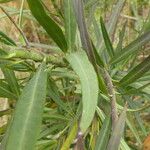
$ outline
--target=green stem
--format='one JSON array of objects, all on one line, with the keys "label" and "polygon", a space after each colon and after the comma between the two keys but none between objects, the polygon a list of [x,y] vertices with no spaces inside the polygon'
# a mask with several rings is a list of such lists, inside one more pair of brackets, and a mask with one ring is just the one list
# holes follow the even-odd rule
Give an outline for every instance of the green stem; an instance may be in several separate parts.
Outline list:
[{"label": "green stem", "polygon": [[[26,59],[30,59],[37,62],[42,62],[45,57],[46,57],[46,59],[47,63],[51,63],[58,66],[66,66],[64,62],[63,64],[63,56],[57,56],[50,55],[46,55],[36,52],[24,50],[12,50],[8,52],[6,56],[5,54],[4,58],[3,56],[2,59],[10,59],[15,58]],[[57,58],[59,57],[59,59]]]}]

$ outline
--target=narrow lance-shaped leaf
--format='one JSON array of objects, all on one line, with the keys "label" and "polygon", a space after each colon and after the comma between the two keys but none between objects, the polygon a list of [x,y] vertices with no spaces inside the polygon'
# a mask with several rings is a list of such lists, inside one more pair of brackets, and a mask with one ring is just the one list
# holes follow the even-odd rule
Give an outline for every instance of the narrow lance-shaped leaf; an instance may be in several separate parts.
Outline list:
[{"label": "narrow lance-shaped leaf", "polygon": [[[143,122],[143,119],[141,117],[139,112],[137,111],[138,112],[134,112],[134,117],[135,115],[134,119],[135,117],[137,124],[136,122],[136,126],[133,122],[134,122],[133,119],[133,115],[131,116],[132,118],[130,118],[131,122],[131,124],[128,120],[127,123],[131,131],[133,131],[133,134],[134,134],[136,139],[137,139],[137,142],[141,145],[142,142],[140,141],[142,141],[139,135],[135,133],[139,133],[135,131],[137,130],[136,128],[138,125],[138,130],[142,129],[141,130],[146,137],[147,133],[147,130],[146,132],[145,126]],[[126,95],[128,96],[123,96],[124,101],[125,100],[128,100],[128,103],[131,109],[136,109],[137,107],[137,106],[130,96]],[[129,120],[129,117],[128,118]],[[132,125],[129,125],[130,124]],[[132,129],[133,127],[133,130]]]},{"label": "narrow lance-shaped leaf", "polygon": [[5,34],[1,31],[0,32],[0,41],[5,44],[9,45],[16,46],[15,42]]},{"label": "narrow lance-shaped leaf", "polygon": [[71,147],[70,146],[75,138],[77,134],[78,129],[78,125],[77,122],[75,122],[72,128],[69,133],[68,138],[67,136],[66,140],[63,145],[61,149],[62,150],[67,150]]},{"label": "narrow lance-shaped leaf", "polygon": [[[138,136],[138,132],[137,128],[136,128],[134,123],[129,121],[129,119],[126,119],[126,123],[130,130],[134,136],[137,142],[137,143],[141,145],[142,144],[139,134]],[[133,118],[132,117],[132,119],[133,119]]]},{"label": "narrow lance-shaped leaf", "polygon": [[111,119],[112,118],[109,117],[105,118],[105,119],[101,128],[100,131],[98,138],[97,138],[95,150],[105,150],[108,144],[109,139],[111,131]]},{"label": "narrow lance-shaped leaf", "polygon": [[95,57],[96,62],[99,66],[103,68],[105,65],[103,61],[96,48],[92,42],[93,50]]},{"label": "narrow lance-shaped leaf", "polygon": [[102,37],[102,36],[99,24],[98,23],[95,16],[92,16],[92,22],[95,35],[96,39],[96,48],[99,50],[101,47],[103,42]]},{"label": "narrow lance-shaped leaf", "polygon": [[34,76],[25,87],[23,90],[19,100],[17,103],[13,118],[11,125],[9,129],[9,132],[6,143],[6,150],[33,150],[40,131],[40,127],[42,119],[42,115],[44,103],[46,96],[46,88],[47,74],[45,70],[45,61],[40,67],[36,74]]},{"label": "narrow lance-shaped leaf", "polygon": [[139,50],[140,50],[139,48],[144,45],[150,41],[150,31],[147,32],[141,36],[137,38],[137,39],[132,42],[127,46],[124,48],[123,48],[121,52],[117,53],[116,54],[112,59],[110,62],[113,64],[115,64],[125,59],[132,54],[133,54]]},{"label": "narrow lance-shaped leaf", "polygon": [[9,86],[7,85],[9,84],[4,83],[6,82],[0,81],[0,97],[7,98],[14,100],[18,99],[17,98],[17,96],[13,93],[11,91]]},{"label": "narrow lance-shaped leaf", "polygon": [[118,20],[120,16],[120,14],[122,10],[126,0],[118,0],[116,5],[112,10],[112,12],[109,20],[106,26],[108,33],[111,38],[113,38],[117,25]]},{"label": "narrow lance-shaped leaf", "polygon": [[17,97],[18,98],[20,94],[20,88],[16,77],[14,72],[11,70],[6,68],[2,68],[3,73],[8,84],[11,90]]},{"label": "narrow lance-shaped leaf", "polygon": [[[123,138],[121,138],[120,147],[122,150],[130,150],[129,146],[128,146]],[[98,115],[101,119],[103,121],[105,117],[104,118],[104,114],[99,108],[98,106],[97,108],[97,113]]]},{"label": "narrow lance-shaped leaf", "polygon": [[[8,98],[17,100],[18,96],[19,98],[20,92],[20,88],[16,77],[14,71],[13,71],[9,69],[7,69],[5,65],[11,64],[9,63],[11,62],[4,60],[1,61],[3,62],[0,62],[1,69],[4,75],[6,82],[8,83],[7,86],[3,86],[5,85],[1,82],[0,84],[1,86],[1,91],[0,91],[2,98],[3,96]],[[5,56],[6,54],[6,52],[2,50],[0,52],[1,57]]]},{"label": "narrow lance-shaped leaf", "polygon": [[142,77],[146,72],[150,71],[150,57],[149,55],[146,59],[134,68],[125,76],[121,79],[119,83],[121,87],[122,86],[126,86],[134,82],[138,79]]},{"label": "narrow lance-shaped leaf", "polygon": [[50,17],[50,16],[47,15],[40,1],[41,0],[27,0],[28,3],[31,11],[33,15],[37,20],[41,26],[45,29],[48,34],[57,44],[63,51],[67,51],[67,44],[63,33],[61,29]]},{"label": "narrow lance-shaped leaf", "polygon": [[72,0],[64,0],[64,14],[65,24],[66,40],[68,45],[68,49],[71,51],[74,47],[76,34],[76,22],[74,13],[73,8],[73,4]]},{"label": "narrow lance-shaped leaf", "polygon": [[107,150],[118,150],[120,144],[121,138],[123,134],[124,128],[125,127],[126,113],[127,108],[126,105],[120,116],[117,122],[115,127],[112,132],[111,139],[110,137],[109,143],[107,147]]},{"label": "narrow lance-shaped leaf", "polygon": [[126,29],[127,21],[126,21],[123,26],[121,31],[119,33],[119,41],[115,50],[115,53],[117,53],[121,51],[122,51],[123,43],[124,38]]},{"label": "narrow lance-shaped leaf", "polygon": [[[98,69],[97,71],[98,76],[99,86],[100,90],[104,93],[107,94],[107,89],[104,81],[102,75],[101,77],[101,73]],[[95,56],[95,60],[97,64],[98,65],[103,68],[105,65],[101,57],[97,51],[97,50],[94,45],[93,43],[92,43],[94,55]]]},{"label": "narrow lance-shaped leaf", "polygon": [[[108,32],[108,34],[110,38],[113,42],[114,38],[114,36],[116,29],[119,17],[120,17],[120,14],[122,10],[126,0],[118,0],[115,6],[115,7],[112,8],[112,12],[110,18],[109,16],[109,20],[107,24],[106,23],[106,28]],[[99,40],[100,50],[102,49],[103,51],[104,47],[104,43],[101,37],[100,38]]]},{"label": "narrow lance-shaped leaf", "polygon": [[67,56],[67,58],[69,62],[74,70],[78,75],[80,79],[82,88],[82,114],[80,122],[80,128],[82,133],[84,133],[90,125],[94,116],[97,104],[98,96],[98,92],[99,88],[98,87],[98,83],[97,76],[91,63],[90,63],[86,54],[84,51],[80,51],[80,52],[73,53]]},{"label": "narrow lance-shaped leaf", "polygon": [[128,146],[126,141],[122,138],[121,140],[120,147],[122,150],[131,150],[129,146]]},{"label": "narrow lance-shaped leaf", "polygon": [[47,95],[53,99],[53,100],[58,106],[59,107],[67,112],[69,111],[66,104],[62,101],[59,94],[58,89],[55,83],[56,82],[51,81],[53,80],[51,79],[48,80],[47,91]]},{"label": "narrow lance-shaped leaf", "polygon": [[114,52],[112,44],[108,34],[103,20],[102,17],[100,18],[101,28],[102,32],[105,44],[107,51],[111,59],[114,55]]}]

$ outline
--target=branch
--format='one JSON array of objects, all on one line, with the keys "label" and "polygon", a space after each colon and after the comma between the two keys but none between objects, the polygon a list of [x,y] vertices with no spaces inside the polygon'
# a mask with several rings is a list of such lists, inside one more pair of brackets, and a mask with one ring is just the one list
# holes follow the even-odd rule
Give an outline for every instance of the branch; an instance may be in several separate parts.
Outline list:
[{"label": "branch", "polygon": [[104,70],[104,78],[106,82],[109,96],[111,101],[111,110],[112,120],[112,124],[113,128],[114,128],[118,119],[118,115],[116,101],[115,91],[113,85],[111,78],[107,70],[105,68]]},{"label": "branch", "polygon": [[[32,60],[36,62],[42,62],[45,57],[46,57],[47,64],[48,63],[50,63],[56,65],[54,66],[65,67],[66,65],[63,60],[64,58],[64,56],[60,55],[46,55],[37,51],[31,51],[30,49],[30,51],[22,48],[18,49],[10,49],[10,46],[9,49],[5,47],[5,48],[2,49],[6,52],[6,55],[1,56],[0,59],[4,60],[8,60],[19,59],[25,60],[27,59]],[[0,49],[2,47],[1,45]]]}]

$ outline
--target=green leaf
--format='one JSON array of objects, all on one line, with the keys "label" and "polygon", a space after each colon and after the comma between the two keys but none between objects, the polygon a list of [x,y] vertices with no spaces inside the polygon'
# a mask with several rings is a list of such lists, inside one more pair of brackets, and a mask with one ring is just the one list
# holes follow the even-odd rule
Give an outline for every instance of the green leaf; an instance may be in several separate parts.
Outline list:
[{"label": "green leaf", "polygon": [[14,100],[15,99],[16,101],[17,98],[15,94],[11,92],[10,87],[7,85],[9,84],[7,84],[1,80],[0,81],[0,97],[8,98]]},{"label": "green leaf", "polygon": [[143,93],[149,94],[150,96],[150,82],[149,82],[145,84],[144,84],[141,82],[135,82],[130,86],[134,88],[131,89],[126,91],[125,94],[129,95],[130,94],[135,94],[133,95],[137,94],[136,95]]},{"label": "green leaf", "polygon": [[112,10],[112,12],[109,20],[106,26],[108,33],[110,37],[113,37],[116,30],[117,24],[119,18],[124,5],[126,0],[118,0],[116,5],[115,6]]},{"label": "green leaf", "polygon": [[126,109],[127,111],[126,105],[120,116],[117,122],[115,127],[114,128],[112,132],[111,139],[110,137],[109,143],[107,147],[107,150],[118,150],[120,144],[121,138],[123,134],[125,124],[126,116]]},{"label": "green leaf", "polygon": [[57,144],[57,140],[51,140],[47,139],[49,140],[43,139],[41,140],[39,140],[36,145],[37,148],[34,150],[50,150],[55,149],[55,148]]},{"label": "green leaf", "polygon": [[122,86],[126,86],[134,82],[141,77],[147,72],[150,70],[150,57],[149,55],[146,59],[134,68],[125,76],[120,80],[119,85]]},{"label": "green leaf", "polygon": [[18,97],[19,97],[20,93],[20,88],[16,77],[14,71],[11,70],[6,68],[2,68],[1,70],[2,70],[5,77],[5,79],[7,82],[12,92]]},{"label": "green leaf", "polygon": [[[114,35],[117,28],[116,29],[118,21],[120,16],[120,14],[122,10],[126,0],[118,0],[115,6],[115,8],[114,6],[111,12],[111,14],[109,18],[108,23],[106,23],[106,28],[109,36],[111,40],[114,40]],[[99,40],[98,40],[100,47],[100,52],[103,52],[104,48],[104,43],[101,37],[102,36],[99,36]],[[98,34],[101,35],[101,33]],[[99,32],[98,30],[97,32]]]},{"label": "green leaf", "polygon": [[50,17],[50,16],[47,15],[40,1],[41,0],[27,0],[28,4],[33,15],[39,23],[46,31],[51,38],[55,41],[60,48],[61,49],[65,52],[67,51],[67,44],[63,33],[61,29]]},{"label": "green leaf", "polygon": [[[97,69],[98,79],[99,83],[99,87],[102,92],[106,94],[107,94],[107,88],[104,81],[100,71]],[[98,53],[96,48],[95,47],[93,43],[92,43],[94,55],[95,55],[95,59],[97,64],[98,65],[103,68],[105,65],[101,57]]]},{"label": "green leaf", "polygon": [[[95,16],[92,16],[92,21],[94,32],[96,39],[96,45],[95,43],[97,50],[100,50],[101,47],[103,43],[101,31],[99,24],[98,25],[99,21],[98,23]],[[98,52],[99,52],[100,51],[98,51]]]},{"label": "green leaf", "polygon": [[[133,124],[131,125],[134,129],[135,127],[135,132],[136,130],[137,125],[138,126],[138,130],[142,129],[140,130],[142,131],[144,136],[148,135],[147,134],[143,121],[143,119],[141,117],[139,112],[134,112],[134,116],[136,117],[134,117],[136,120],[136,127],[135,125],[133,119],[133,115],[131,115],[130,120],[132,121],[129,122],[128,120],[127,124],[131,122]],[[129,105],[131,109],[135,109],[139,107],[139,105],[138,105],[132,100],[133,99],[128,96],[123,96],[124,100],[127,100]],[[135,137],[140,145],[141,143],[141,142],[140,138],[138,134],[136,135],[136,133],[134,134],[134,131],[133,133],[135,136]],[[128,118],[129,120],[129,117]],[[132,129],[131,130],[132,132]]]},{"label": "green leaf", "polygon": [[118,52],[122,51],[123,43],[124,38],[126,29],[127,21],[126,21],[123,26],[121,31],[119,33],[119,41],[115,50],[115,53],[120,53]]},{"label": "green leaf", "polygon": [[63,145],[61,149],[62,150],[67,150],[71,147],[70,146],[75,138],[77,134],[78,129],[78,125],[77,122],[75,122],[71,130],[70,131],[69,135],[68,136],[63,144]]},{"label": "green leaf", "polygon": [[[132,121],[132,123],[128,120],[130,119],[126,119],[126,122],[130,130],[133,134],[137,141],[141,146],[141,143],[142,145],[141,140],[140,138],[137,130],[134,123]],[[132,117],[132,119],[133,119],[133,118]]]},{"label": "green leaf", "polygon": [[15,42],[5,34],[1,31],[0,32],[0,42],[5,43],[3,44],[9,45],[16,46]]},{"label": "green leaf", "polygon": [[100,67],[104,67],[105,65],[101,57],[98,52],[93,43],[92,42],[94,54],[95,56],[96,62]]},{"label": "green leaf", "polygon": [[97,138],[95,150],[105,150],[108,144],[109,139],[111,131],[111,119],[112,118],[109,117],[105,118],[105,119],[101,128],[98,138]]},{"label": "green leaf", "polygon": [[80,51],[80,52],[73,53],[67,56],[67,58],[69,62],[74,70],[78,75],[80,79],[82,88],[82,107],[83,107],[81,120],[80,121],[80,126],[81,132],[83,132],[84,133],[90,125],[94,116],[97,104],[98,96],[98,90],[99,92],[97,76],[93,67],[91,63],[90,63],[86,54],[84,51]]},{"label": "green leaf", "polygon": [[74,48],[76,33],[76,23],[75,16],[73,10],[73,5],[72,0],[64,0],[64,10],[65,26],[66,38],[68,45],[68,47],[70,51]]},{"label": "green leaf", "polygon": [[[130,150],[129,146],[127,144],[123,138],[121,138],[121,141],[120,146],[122,150]],[[103,112],[101,112],[103,111],[98,108],[100,107],[97,107],[96,109],[98,116],[101,118],[102,122],[105,118],[105,116]]]},{"label": "green leaf", "polygon": [[121,150],[131,150],[129,146],[127,144],[123,138],[121,138],[121,141],[120,146]]},{"label": "green leaf", "polygon": [[56,82],[51,81],[53,80],[51,79],[48,80],[47,91],[47,95],[53,99],[53,100],[59,107],[67,112],[69,112],[69,111],[66,104],[61,100],[58,89],[55,83]]},{"label": "green leaf", "polygon": [[[129,146],[127,144],[123,138],[121,138],[120,146],[122,150],[130,150]],[[103,112],[101,112],[103,111],[99,109],[99,107],[96,108],[98,116],[100,117],[102,121],[105,119],[105,116]]]},{"label": "green leaf", "polygon": [[111,59],[114,55],[114,52],[112,44],[108,34],[103,20],[102,17],[100,18],[101,28],[102,32],[105,44],[107,51]]},{"label": "green leaf", "polygon": [[42,119],[42,115],[44,102],[46,97],[46,88],[47,74],[45,70],[46,66],[44,62],[40,67],[36,74],[34,76],[25,87],[23,90],[19,100],[17,103],[12,122],[10,127],[9,134],[7,138],[6,146],[6,150],[33,150],[40,131],[40,127]]},{"label": "green leaf", "polygon": [[14,61],[6,66],[5,67],[9,68],[11,70],[24,72],[35,71],[34,65],[27,62],[23,62],[22,60],[18,61],[20,60],[16,61]]},{"label": "green leaf", "polygon": [[144,45],[148,43],[150,40],[150,31],[147,32],[141,36],[137,38],[137,39],[132,42],[127,46],[124,48],[123,48],[121,52],[117,53],[116,54],[112,59],[110,62],[110,63],[114,64],[118,63],[123,60],[130,56],[132,54],[136,54],[137,51],[140,50],[139,48]]}]

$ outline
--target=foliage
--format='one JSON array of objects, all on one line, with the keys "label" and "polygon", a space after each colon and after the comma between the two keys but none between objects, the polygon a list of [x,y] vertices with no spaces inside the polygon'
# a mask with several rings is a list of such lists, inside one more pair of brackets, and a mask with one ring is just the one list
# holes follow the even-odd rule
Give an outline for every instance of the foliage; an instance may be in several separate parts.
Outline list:
[{"label": "foliage", "polygon": [[[87,0],[66,0],[62,1],[56,0],[47,1],[37,0],[32,0],[22,1],[20,9],[8,7],[7,5],[9,1],[2,0],[3,5],[0,6],[4,14],[15,27],[19,34],[19,39],[11,38],[12,35],[0,31],[0,68],[5,78],[0,79],[0,97],[8,99],[9,108],[0,112],[1,117],[6,115],[10,118],[7,122],[7,127],[4,125],[0,127],[1,142],[0,149],[5,150],[51,150],[55,149],[60,150],[76,149],[95,150],[115,150],[119,149],[123,150],[138,149],[142,147],[142,141],[148,134],[147,123],[143,120],[145,115],[150,111],[150,56],[147,48],[150,40],[150,32],[149,28],[150,20],[149,16],[141,19],[138,14],[139,8],[135,9],[135,3],[119,0],[109,15],[103,7],[104,5],[109,10],[111,5],[115,1],[109,1]],[[38,42],[31,42],[26,35],[24,21],[29,28],[34,29],[34,33],[38,38]],[[127,2],[131,6],[130,8],[134,17],[123,15]],[[19,14],[19,24],[13,20],[13,14]],[[129,40],[127,34],[134,33]],[[109,21],[106,21],[105,15],[109,16]],[[120,16],[127,18],[125,21]],[[149,1],[143,1],[144,5]],[[135,31],[131,32],[132,27]],[[52,12],[48,5],[52,8]],[[132,18],[134,22],[130,21]]]}]

